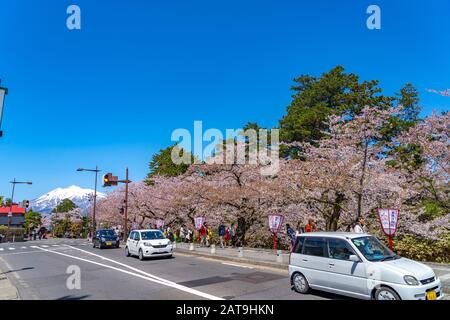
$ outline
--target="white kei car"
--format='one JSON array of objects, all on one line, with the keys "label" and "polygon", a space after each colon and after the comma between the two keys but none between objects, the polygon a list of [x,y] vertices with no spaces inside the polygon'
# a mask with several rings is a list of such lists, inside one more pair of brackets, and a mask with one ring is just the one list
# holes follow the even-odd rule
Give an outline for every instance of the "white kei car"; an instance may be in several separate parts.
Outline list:
[{"label": "white kei car", "polygon": [[150,257],[171,257],[173,254],[173,247],[171,241],[165,237],[161,231],[157,229],[147,229],[143,230],[135,230],[131,231],[127,240],[125,251],[126,256],[138,256],[140,260]]},{"label": "white kei car", "polygon": [[289,273],[292,286],[298,293],[307,293],[310,288],[363,299],[386,300],[442,300],[444,296],[440,280],[429,266],[415,261],[398,256],[375,237],[369,234],[364,234],[333,232],[314,232],[301,234],[296,241],[290,257]]}]

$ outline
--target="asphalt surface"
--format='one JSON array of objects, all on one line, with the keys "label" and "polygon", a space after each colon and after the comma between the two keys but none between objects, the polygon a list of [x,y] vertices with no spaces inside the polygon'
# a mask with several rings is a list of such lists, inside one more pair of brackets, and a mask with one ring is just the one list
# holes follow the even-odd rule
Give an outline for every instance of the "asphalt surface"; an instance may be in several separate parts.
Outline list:
[{"label": "asphalt surface", "polygon": [[[164,299],[291,299],[308,300],[349,299],[344,297],[326,293],[316,292],[306,295],[299,294],[291,290],[287,271],[247,266],[237,263],[226,262],[176,253],[173,258],[151,259],[141,261],[133,257],[125,257],[123,248],[102,250],[92,248],[92,244],[84,240],[60,239],[47,239],[47,240],[0,244],[0,268],[18,290],[21,299],[44,299],[48,300],[69,299],[116,299],[120,300],[135,299],[147,299],[151,300]],[[75,279],[79,269],[79,290]]]}]

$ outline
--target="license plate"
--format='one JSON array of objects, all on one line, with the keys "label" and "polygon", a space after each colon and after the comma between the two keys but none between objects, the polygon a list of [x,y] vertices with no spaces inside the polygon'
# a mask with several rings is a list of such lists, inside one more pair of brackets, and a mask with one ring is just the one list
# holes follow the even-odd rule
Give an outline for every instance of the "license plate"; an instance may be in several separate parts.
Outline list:
[{"label": "license plate", "polygon": [[112,246],[112,242],[106,242],[106,245],[110,246],[111,244]]},{"label": "license plate", "polygon": [[436,292],[434,291],[430,291],[428,292],[427,293],[427,300],[436,300],[437,298]]}]

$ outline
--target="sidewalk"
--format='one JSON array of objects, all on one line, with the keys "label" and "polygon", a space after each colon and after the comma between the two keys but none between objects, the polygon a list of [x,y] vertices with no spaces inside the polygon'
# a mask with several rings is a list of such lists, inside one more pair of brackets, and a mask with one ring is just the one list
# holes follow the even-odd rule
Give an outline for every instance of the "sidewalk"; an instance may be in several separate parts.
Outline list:
[{"label": "sidewalk", "polygon": [[1,269],[0,270],[0,300],[20,300],[20,297],[16,288],[11,282]]},{"label": "sidewalk", "polygon": [[[193,245],[184,243],[177,243],[175,251],[180,253],[222,260],[230,261],[279,269],[287,271],[289,262],[289,252],[281,250],[276,251],[268,249],[249,248],[245,247],[241,250],[237,248],[226,248],[222,249],[219,245],[215,247],[215,253],[211,253],[214,249],[210,247],[201,247],[197,244]],[[450,294],[450,265],[446,264],[430,263],[424,263],[430,266],[441,280],[442,285],[446,294]]]}]

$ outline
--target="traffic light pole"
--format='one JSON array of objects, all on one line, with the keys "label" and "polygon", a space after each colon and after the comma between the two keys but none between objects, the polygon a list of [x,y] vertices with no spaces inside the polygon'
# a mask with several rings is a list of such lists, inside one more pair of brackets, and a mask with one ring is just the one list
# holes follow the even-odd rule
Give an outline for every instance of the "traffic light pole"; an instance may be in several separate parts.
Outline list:
[{"label": "traffic light pole", "polygon": [[128,186],[129,182],[128,175],[128,166],[126,169],[125,188],[125,202],[124,221],[124,237],[123,241],[127,241],[126,240],[128,236],[128,230],[127,226],[128,220]]},{"label": "traffic light pole", "polygon": [[91,234],[91,238],[93,238],[94,235],[96,230],[96,207],[97,189],[97,185],[98,175],[99,169],[98,171],[98,166],[96,166],[95,173],[95,181],[94,196],[94,200],[93,217]]},{"label": "traffic light pole", "polygon": [[10,228],[12,220],[12,208],[14,203],[13,198],[14,200],[14,196],[16,180],[15,177],[12,183],[13,184],[12,191],[11,202],[9,210],[8,219],[8,237],[9,239],[11,235],[10,232]]}]

